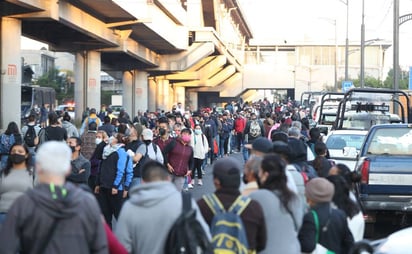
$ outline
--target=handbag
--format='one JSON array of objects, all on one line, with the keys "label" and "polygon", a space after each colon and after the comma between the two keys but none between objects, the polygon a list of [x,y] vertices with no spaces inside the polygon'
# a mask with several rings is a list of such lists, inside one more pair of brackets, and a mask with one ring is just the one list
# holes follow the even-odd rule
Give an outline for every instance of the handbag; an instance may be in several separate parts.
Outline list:
[{"label": "handbag", "polygon": [[320,228],[318,216],[316,212],[317,211],[311,210],[311,212],[313,216],[315,224],[316,232],[316,245],[315,250],[311,253],[314,254],[335,254],[335,252],[329,250],[319,243],[319,240]]}]

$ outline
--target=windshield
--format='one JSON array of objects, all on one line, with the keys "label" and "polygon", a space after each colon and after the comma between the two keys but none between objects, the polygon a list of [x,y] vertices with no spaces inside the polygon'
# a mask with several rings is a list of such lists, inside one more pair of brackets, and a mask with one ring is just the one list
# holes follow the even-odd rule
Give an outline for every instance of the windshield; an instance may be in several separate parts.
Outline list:
[{"label": "windshield", "polygon": [[359,151],[361,147],[366,136],[367,135],[355,134],[334,134],[330,136],[329,136],[326,142],[326,146],[330,149],[342,149],[345,147],[355,147]]},{"label": "windshield", "polygon": [[387,129],[380,129],[376,130],[373,137],[368,149],[368,154],[376,154],[399,155],[412,155],[412,130],[408,128],[389,128]]}]

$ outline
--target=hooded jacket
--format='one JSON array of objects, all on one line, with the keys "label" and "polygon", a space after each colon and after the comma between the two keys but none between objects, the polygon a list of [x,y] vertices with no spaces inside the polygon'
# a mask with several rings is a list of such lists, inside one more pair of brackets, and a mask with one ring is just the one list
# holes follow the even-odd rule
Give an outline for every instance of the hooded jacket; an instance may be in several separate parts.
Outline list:
[{"label": "hooded jacket", "polygon": [[0,232],[0,253],[38,253],[43,242],[46,241],[54,221],[57,220],[54,231],[44,249],[42,253],[46,254],[51,253],[57,253],[61,254],[68,253],[108,253],[107,241],[99,208],[95,198],[90,194],[76,187],[70,183],[65,183],[64,188],[58,187],[53,187],[46,184],[40,184],[19,197],[11,207]]},{"label": "hooded jacket", "polygon": [[[127,249],[128,253],[155,253],[159,254],[164,253],[164,247],[169,232],[172,226],[182,211],[182,195],[171,182],[165,181],[157,181],[159,182],[144,183],[132,188],[129,193],[130,198],[123,206],[116,226],[115,233],[118,239],[123,245]],[[210,233],[208,227],[202,216],[197,204],[192,199],[192,208],[196,210],[196,217],[202,226],[206,233]]]}]

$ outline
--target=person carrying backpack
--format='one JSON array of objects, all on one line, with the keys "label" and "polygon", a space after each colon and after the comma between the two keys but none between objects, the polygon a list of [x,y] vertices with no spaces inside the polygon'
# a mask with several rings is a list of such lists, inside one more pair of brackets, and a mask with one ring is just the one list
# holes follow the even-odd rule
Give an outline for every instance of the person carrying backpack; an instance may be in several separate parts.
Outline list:
[{"label": "person carrying backpack", "polygon": [[[245,138],[244,142],[245,146],[247,144],[252,144],[254,140],[258,138],[259,137],[265,137],[265,132],[263,124],[261,120],[257,118],[256,114],[255,113],[251,113],[250,118],[247,122],[243,133]],[[249,150],[244,147],[243,152],[243,156],[245,163],[249,157]]]},{"label": "person carrying backpack", "polygon": [[[212,238],[212,244],[214,248],[214,253],[253,253],[258,252],[264,249],[266,245],[266,225],[264,215],[261,206],[255,201],[247,197],[241,196],[239,189],[240,185],[240,174],[242,167],[236,160],[230,157],[226,157],[219,160],[213,164],[213,178],[216,190],[214,194],[204,196],[203,198],[198,200],[198,205],[203,216],[210,227]],[[233,228],[229,225],[235,225]]]},{"label": "person carrying backpack", "polygon": [[91,108],[89,114],[89,116],[85,118],[80,129],[80,135],[82,135],[87,129],[90,123],[95,122],[99,128],[102,124],[100,119],[96,114],[96,110],[95,108]]},{"label": "person carrying backpack", "polygon": [[[170,254],[174,252],[170,249],[165,250],[166,241],[173,226],[182,213],[183,201],[182,194],[171,181],[171,177],[168,171],[164,165],[156,161],[148,161],[142,169],[142,176],[143,182],[129,191],[130,198],[123,206],[115,229],[115,233],[118,239],[123,245],[127,249],[128,253],[136,254],[145,253]],[[209,240],[210,236],[207,224],[203,218],[195,201],[191,199],[190,205],[193,211],[191,219],[195,219],[190,228],[184,232],[192,235],[184,235],[191,239],[204,239],[205,236]],[[198,242],[194,240],[190,242],[197,248]],[[192,230],[195,223],[197,229],[203,229],[198,231]],[[203,235],[196,234],[196,232],[203,231]],[[188,251],[184,253],[198,253]]]},{"label": "person carrying backpack", "polygon": [[163,164],[164,162],[164,158],[159,146],[152,142],[153,140],[153,134],[152,130],[148,129],[143,129],[141,137],[142,135],[143,144],[139,145],[134,155],[130,149],[128,152],[129,156],[132,155],[133,159],[134,167],[133,178],[131,186],[132,187],[141,183],[141,176],[142,166],[149,160],[155,160]]},{"label": "person carrying backpack", "polygon": [[0,145],[1,161],[1,165],[0,172],[6,167],[7,163],[7,161],[11,146],[15,143],[18,144],[22,144],[22,136],[21,136],[19,128],[16,122],[13,121],[8,124],[6,131],[2,134],[0,136]]},{"label": "person carrying backpack", "polygon": [[24,126],[22,127],[22,131],[23,141],[28,147],[30,153],[32,157],[32,161],[34,161],[35,151],[37,144],[38,146],[39,140],[39,133],[41,129],[36,123],[36,115],[32,114],[28,117],[28,123]]}]

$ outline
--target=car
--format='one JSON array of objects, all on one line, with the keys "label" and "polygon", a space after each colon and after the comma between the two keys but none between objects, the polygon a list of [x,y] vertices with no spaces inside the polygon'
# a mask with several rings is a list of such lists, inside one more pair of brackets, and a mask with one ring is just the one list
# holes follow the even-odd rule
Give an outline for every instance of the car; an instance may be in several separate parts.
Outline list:
[{"label": "car", "polygon": [[58,116],[61,117],[64,115],[64,112],[68,112],[68,113],[72,120],[76,119],[75,118],[75,105],[67,104],[65,105],[61,105],[57,106],[56,110],[55,111]]},{"label": "car", "polygon": [[369,131],[363,130],[335,130],[329,132],[325,139],[325,143],[329,151],[330,159],[334,160],[337,163],[341,163],[345,164],[353,171],[355,170],[355,166],[357,161],[357,156],[368,132]]},{"label": "car", "polygon": [[409,253],[412,248],[412,241],[410,240],[412,236],[412,227],[408,227],[397,231],[391,234],[385,238],[372,241],[367,240],[363,240],[355,243],[352,249],[353,254],[377,253],[384,254],[394,254],[394,253],[398,254]]}]

